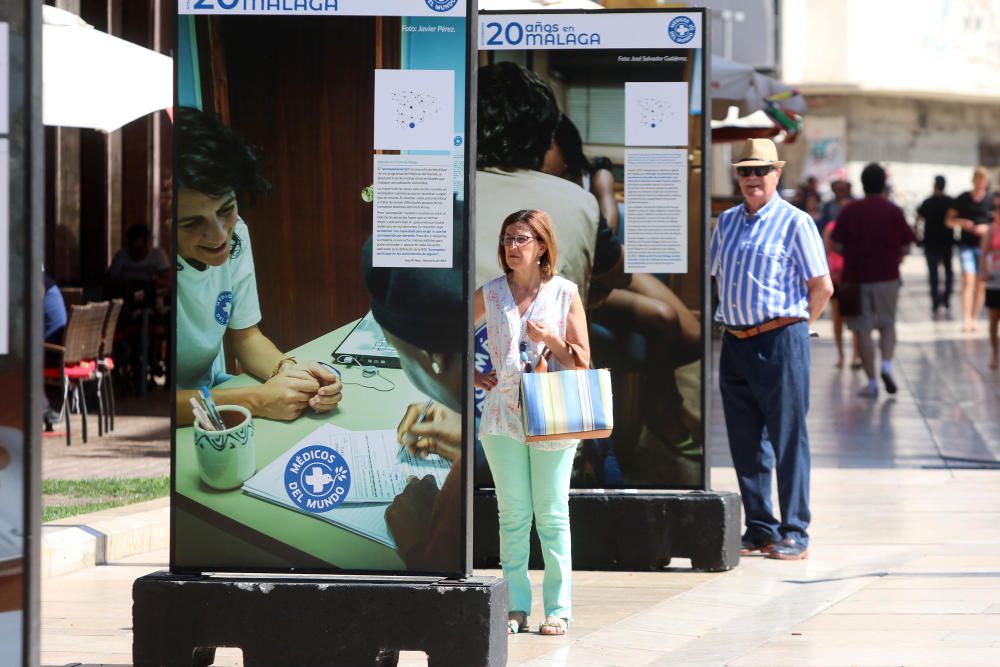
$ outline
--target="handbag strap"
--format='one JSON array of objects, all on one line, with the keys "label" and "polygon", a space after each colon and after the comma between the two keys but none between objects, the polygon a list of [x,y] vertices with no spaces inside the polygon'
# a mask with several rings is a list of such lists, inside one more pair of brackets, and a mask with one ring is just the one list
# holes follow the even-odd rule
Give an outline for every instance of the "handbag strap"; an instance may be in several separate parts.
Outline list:
[{"label": "handbag strap", "polygon": [[[576,370],[589,370],[589,364],[584,361],[582,347],[569,341],[565,341],[569,348],[574,360],[574,365]],[[552,354],[551,348],[545,347],[537,359],[533,368],[533,372],[538,373],[548,372],[549,360]]]}]

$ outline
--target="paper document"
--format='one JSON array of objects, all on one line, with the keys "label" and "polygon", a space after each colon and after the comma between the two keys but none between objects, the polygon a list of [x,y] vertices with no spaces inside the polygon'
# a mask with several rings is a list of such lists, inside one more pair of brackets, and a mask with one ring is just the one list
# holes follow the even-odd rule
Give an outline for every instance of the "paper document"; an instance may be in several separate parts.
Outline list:
[{"label": "paper document", "polygon": [[[421,477],[432,474],[438,488],[442,488],[452,463],[434,454],[424,460],[413,457],[407,451],[404,462],[397,459],[398,444],[393,430],[352,431],[325,423],[281,455],[244,483],[242,490],[250,496],[319,518],[391,547],[396,548],[384,518],[386,508],[405,487],[409,476]],[[334,449],[347,462],[351,475],[351,484],[347,497],[339,507],[323,512],[307,512],[299,508],[289,497],[284,484],[284,475],[289,461],[303,448],[320,445]]]}]

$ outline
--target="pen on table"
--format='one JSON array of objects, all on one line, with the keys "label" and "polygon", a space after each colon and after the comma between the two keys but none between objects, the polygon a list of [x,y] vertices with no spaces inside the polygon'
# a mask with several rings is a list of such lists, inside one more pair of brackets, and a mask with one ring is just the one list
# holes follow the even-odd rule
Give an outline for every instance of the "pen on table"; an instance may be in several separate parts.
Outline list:
[{"label": "pen on table", "polygon": [[[420,438],[414,438],[408,430],[397,452],[397,459],[401,458],[404,451],[410,443],[411,444]],[[433,403],[433,400],[428,400],[424,405],[418,417],[412,426],[422,423],[426,417]]]},{"label": "pen on table", "polygon": [[207,387],[201,387],[199,391],[205,406],[207,415],[218,430],[225,430],[225,425],[218,411]]},{"label": "pen on table", "polygon": [[216,430],[210,419],[208,417],[195,398],[191,397],[188,402],[190,402],[195,420],[203,430],[210,431]]}]

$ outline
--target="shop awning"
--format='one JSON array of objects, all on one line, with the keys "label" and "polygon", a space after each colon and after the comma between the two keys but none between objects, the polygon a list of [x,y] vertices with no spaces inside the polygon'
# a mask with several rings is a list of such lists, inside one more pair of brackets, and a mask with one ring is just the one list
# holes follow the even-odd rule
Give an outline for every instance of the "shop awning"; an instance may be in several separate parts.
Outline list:
[{"label": "shop awning", "polygon": [[170,107],[173,102],[173,67],[171,58],[97,30],[72,13],[45,5],[43,9],[42,62],[42,80],[43,123],[47,125],[88,128],[110,132],[143,115]]}]

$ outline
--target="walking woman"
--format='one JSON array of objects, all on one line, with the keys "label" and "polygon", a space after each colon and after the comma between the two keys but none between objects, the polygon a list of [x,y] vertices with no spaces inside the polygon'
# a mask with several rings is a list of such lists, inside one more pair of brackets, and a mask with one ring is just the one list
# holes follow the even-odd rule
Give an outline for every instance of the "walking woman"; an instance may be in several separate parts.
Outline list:
[{"label": "walking woman", "polygon": [[577,440],[544,441],[526,444],[519,405],[519,379],[525,368],[533,365],[546,348],[551,351],[550,370],[576,368],[572,346],[578,346],[583,362],[589,363],[590,350],[583,305],[576,284],[556,275],[557,247],[550,216],[539,210],[520,210],[508,216],[501,225],[497,256],[505,274],[483,285],[475,295],[476,326],[486,319],[489,351],[495,372],[476,375],[476,386],[487,390],[480,427],[480,438],[495,481],[499,513],[501,565],[510,591],[509,632],[525,631],[531,606],[531,590],[528,572],[530,527],[534,516],[544,559],[543,598],[545,618],[538,631],[547,635],[564,635],[571,618],[571,549],[568,504],[570,477]]}]

